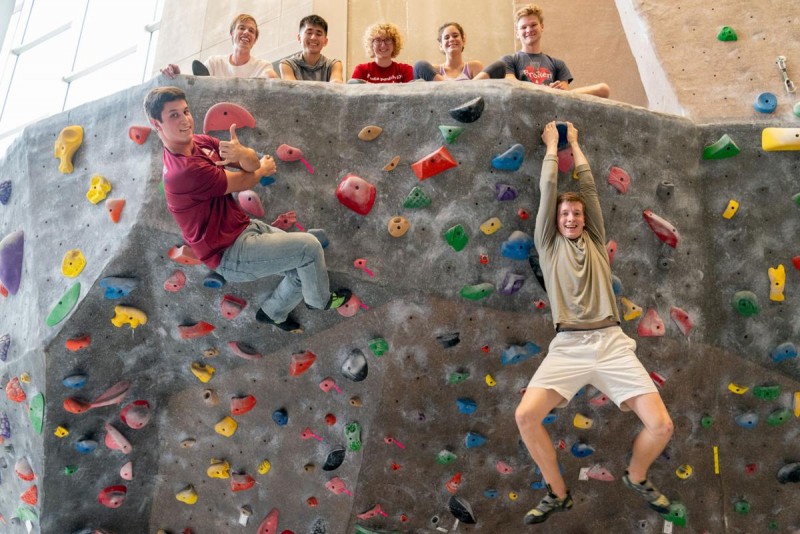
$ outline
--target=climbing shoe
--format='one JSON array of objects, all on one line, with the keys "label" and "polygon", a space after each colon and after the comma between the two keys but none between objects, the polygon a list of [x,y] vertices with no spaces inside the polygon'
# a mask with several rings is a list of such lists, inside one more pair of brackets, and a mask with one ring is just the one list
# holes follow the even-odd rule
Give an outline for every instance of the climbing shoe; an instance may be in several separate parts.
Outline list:
[{"label": "climbing shoe", "polygon": [[642,498],[646,500],[650,508],[662,514],[670,513],[670,500],[663,494],[647,479],[639,483],[633,483],[630,479],[627,470],[622,478],[623,482],[625,486],[637,492]]},{"label": "climbing shoe", "polygon": [[556,512],[565,511],[571,509],[573,505],[573,500],[569,491],[564,498],[558,498],[552,491],[548,483],[547,488],[548,492],[536,507],[527,512],[524,518],[524,523],[530,525],[544,522],[552,512]]},{"label": "climbing shoe", "polygon": [[261,323],[272,325],[284,331],[298,334],[303,332],[303,329],[297,321],[290,316],[288,316],[286,320],[280,323],[273,321],[260,307],[256,314],[256,320]]},{"label": "climbing shoe", "polygon": [[[351,291],[347,289],[337,289],[336,291],[332,291],[328,301],[322,309],[326,310],[333,309],[337,309],[343,305],[349,300],[352,295]],[[313,307],[306,303],[306,307],[310,309],[321,309]]]}]

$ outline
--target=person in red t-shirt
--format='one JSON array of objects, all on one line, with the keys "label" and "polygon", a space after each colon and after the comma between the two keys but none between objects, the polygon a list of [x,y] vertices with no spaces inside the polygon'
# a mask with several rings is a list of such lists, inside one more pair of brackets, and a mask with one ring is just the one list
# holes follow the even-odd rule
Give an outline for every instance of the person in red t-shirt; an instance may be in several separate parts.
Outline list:
[{"label": "person in red t-shirt", "polygon": [[393,61],[399,54],[403,46],[403,39],[397,27],[390,23],[371,25],[364,34],[364,45],[367,55],[375,60],[370,62],[357,65],[354,70],[352,76],[352,80],[361,80],[371,83],[405,83],[413,81],[413,67],[408,64]]},{"label": "person in red t-shirt", "polygon": [[[184,91],[176,87],[159,87],[149,92],[144,103],[145,111],[163,144],[163,180],[168,209],[181,229],[184,239],[198,258],[230,282],[252,281],[275,274],[281,274],[285,277],[262,304],[255,317],[258,321],[276,326],[285,331],[302,332],[302,328],[289,314],[303,299],[309,308],[322,309],[339,308],[351,296],[348,290],[330,291],[322,244],[313,234],[301,232],[287,233],[258,220],[251,220],[233,199],[231,193],[247,190],[259,183],[261,177],[274,174],[277,165],[269,154],[259,158],[256,151],[239,143],[234,123],[230,129],[231,141],[221,141],[210,136],[193,134],[194,123]],[[225,166],[238,167],[230,171]]]}]

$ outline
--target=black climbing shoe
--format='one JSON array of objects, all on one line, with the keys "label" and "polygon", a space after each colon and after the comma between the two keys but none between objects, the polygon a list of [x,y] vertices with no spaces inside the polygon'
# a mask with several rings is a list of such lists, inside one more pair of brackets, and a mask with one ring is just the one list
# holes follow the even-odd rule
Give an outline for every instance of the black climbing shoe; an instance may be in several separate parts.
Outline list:
[{"label": "black climbing shoe", "polygon": [[524,523],[530,525],[544,522],[552,512],[557,512],[566,511],[572,508],[574,503],[569,490],[564,498],[558,498],[552,491],[549,485],[547,485],[548,492],[536,507],[527,512],[524,518]]},{"label": "black climbing shoe", "polygon": [[259,308],[256,314],[256,320],[261,323],[268,324],[276,327],[287,332],[296,333],[303,333],[303,329],[297,321],[290,316],[288,316],[286,320],[280,323],[273,321],[263,310]]},{"label": "black climbing shoe", "polygon": [[627,470],[622,478],[623,482],[625,486],[637,492],[641,497],[647,501],[649,507],[662,514],[669,513],[670,500],[663,494],[647,479],[639,483],[633,483],[630,479]]}]

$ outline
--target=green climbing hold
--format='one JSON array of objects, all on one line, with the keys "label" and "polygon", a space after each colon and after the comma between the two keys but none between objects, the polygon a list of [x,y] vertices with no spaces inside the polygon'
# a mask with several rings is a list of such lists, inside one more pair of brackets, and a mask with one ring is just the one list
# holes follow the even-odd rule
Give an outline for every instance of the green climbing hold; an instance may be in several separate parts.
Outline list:
[{"label": "green climbing hold", "polygon": [[793,415],[791,410],[783,408],[785,409],[779,409],[774,411],[769,414],[766,421],[769,426],[779,426],[783,424],[789,420]]},{"label": "green climbing hold", "polygon": [[737,41],[738,38],[736,32],[731,27],[727,26],[723,26],[717,36],[717,39],[721,41]]},{"label": "green climbing hold", "polygon": [[793,109],[793,113],[798,117],[800,117],[800,102],[798,102],[794,104]]},{"label": "green climbing hold", "polygon": [[781,391],[781,387],[778,385],[772,385],[768,386],[755,386],[753,389],[753,395],[757,398],[764,400],[773,400],[777,399],[780,395]]},{"label": "green climbing hold", "polygon": [[448,244],[457,252],[462,251],[469,241],[468,235],[462,226],[459,224],[445,231],[444,236]]},{"label": "green climbing hold", "polygon": [[382,337],[378,337],[373,339],[368,342],[368,346],[375,356],[381,356],[387,352],[389,348],[388,342]]},{"label": "green climbing hold", "polygon": [[485,282],[487,283],[483,283],[472,285],[466,285],[462,287],[459,293],[462,298],[474,301],[480,300],[487,297],[493,293],[494,287],[491,283]]},{"label": "green climbing hold", "polygon": [[727,134],[724,134],[718,141],[713,144],[706,146],[703,151],[703,158],[704,160],[729,158],[735,156],[740,152],[739,148]]},{"label": "green climbing hold", "polygon": [[44,413],[44,397],[42,393],[37,393],[31,400],[29,406],[29,416],[32,425],[35,431],[40,434],[42,433]]},{"label": "green climbing hold", "polygon": [[78,471],[78,466],[74,465],[66,465],[64,469],[64,474],[68,476],[73,474]]},{"label": "green climbing hold", "polygon": [[682,527],[686,525],[687,520],[686,518],[687,512],[686,508],[684,504],[675,502],[673,501],[669,507],[669,512],[661,516],[666,520],[678,526]]},{"label": "green climbing hold", "polygon": [[436,463],[440,465],[449,465],[455,462],[457,458],[457,455],[450,451],[444,449],[437,453],[436,458]]},{"label": "green climbing hold", "polygon": [[439,129],[447,143],[453,143],[460,135],[464,131],[464,127],[458,126],[439,125]]},{"label": "green climbing hold", "polygon": [[432,202],[430,198],[419,186],[415,186],[408,194],[403,203],[403,207],[409,209],[417,209],[429,206]]},{"label": "green climbing hold", "polygon": [[792,199],[799,207],[800,205],[800,193],[795,193],[797,194],[793,195]]},{"label": "green climbing hold", "polygon": [[80,282],[75,282],[59,300],[46,319],[46,324],[51,327],[54,326],[63,320],[72,310],[76,304],[79,297],[81,287]]},{"label": "green climbing hold", "polygon": [[463,371],[455,371],[449,375],[448,379],[448,383],[452,385],[459,384],[463,382],[469,378],[469,372]]},{"label": "green climbing hold", "polygon": [[702,417],[700,422],[702,427],[707,429],[711,427],[712,426],[714,421],[712,416],[708,415],[706,415]]},{"label": "green climbing hold", "polygon": [[750,291],[737,291],[733,297],[732,303],[734,307],[738,312],[738,313],[744,317],[751,317],[757,315],[760,311],[757,296]]},{"label": "green climbing hold", "polygon": [[734,503],[734,511],[742,515],[747,515],[750,510],[750,504],[746,500],[742,499]]},{"label": "green climbing hold", "polygon": [[775,531],[779,530],[779,525],[777,521],[775,520],[771,520],[768,525],[768,529],[771,531]]},{"label": "green climbing hold", "polygon": [[15,516],[22,521],[29,521],[33,523],[38,523],[38,515],[35,510],[27,507],[20,506],[16,511]]},{"label": "green climbing hold", "polygon": [[354,534],[400,534],[399,531],[374,530],[361,525],[355,525],[354,529]]},{"label": "green climbing hold", "polygon": [[353,422],[346,425],[344,430],[347,443],[348,449],[355,452],[360,450],[362,446],[361,437],[361,424],[357,422]]}]

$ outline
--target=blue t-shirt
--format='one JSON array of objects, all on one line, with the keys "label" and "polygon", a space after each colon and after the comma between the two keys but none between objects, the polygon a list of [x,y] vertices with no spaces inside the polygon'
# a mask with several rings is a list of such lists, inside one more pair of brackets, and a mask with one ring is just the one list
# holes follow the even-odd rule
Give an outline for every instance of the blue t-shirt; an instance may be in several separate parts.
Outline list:
[{"label": "blue t-shirt", "polygon": [[563,61],[542,53],[534,54],[529,54],[521,51],[511,55],[502,56],[501,60],[504,64],[506,69],[506,73],[513,73],[518,80],[525,81],[529,81],[536,84],[547,85],[555,81],[565,81],[569,83],[573,80],[571,73],[566,65]]}]

